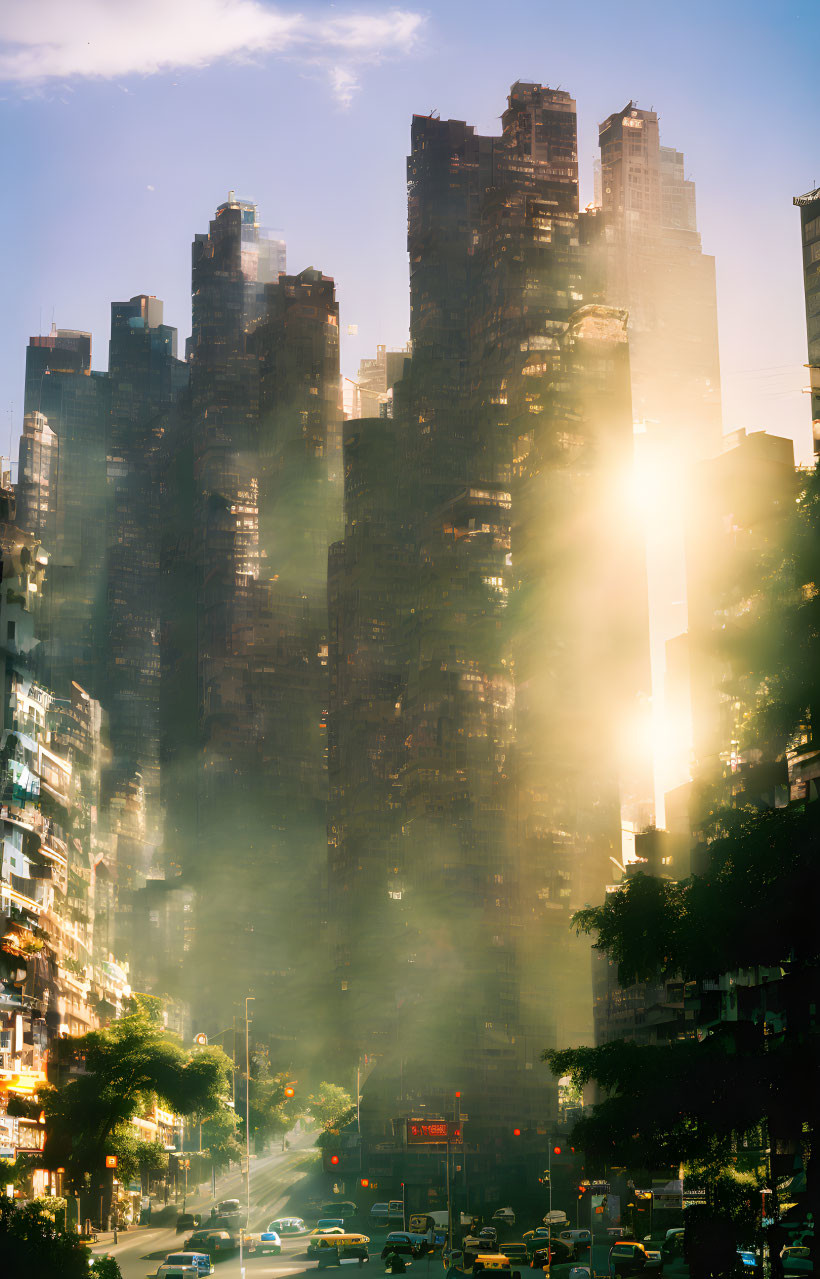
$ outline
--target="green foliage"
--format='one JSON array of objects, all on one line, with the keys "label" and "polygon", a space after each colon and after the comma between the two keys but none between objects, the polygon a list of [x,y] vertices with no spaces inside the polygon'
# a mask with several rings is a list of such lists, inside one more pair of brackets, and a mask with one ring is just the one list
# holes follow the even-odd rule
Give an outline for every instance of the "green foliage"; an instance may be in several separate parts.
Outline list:
[{"label": "green foliage", "polygon": [[[338,1131],[351,1121],[357,1110],[350,1094],[341,1086],[322,1081],[316,1091],[308,1097],[308,1109],[311,1116],[320,1126],[324,1132]],[[320,1139],[316,1144],[322,1144]]]},{"label": "green foliage", "polygon": [[238,1139],[239,1119],[232,1109],[224,1107],[203,1122],[202,1131],[203,1150],[207,1152],[217,1169],[227,1166],[231,1161],[238,1160],[244,1151]]},{"label": "green foliage", "polygon": [[56,1225],[53,1217],[36,1201],[23,1206],[17,1205],[13,1200],[2,1197],[0,1201],[0,1253],[5,1273],[30,1279],[51,1279],[59,1275],[61,1279],[84,1279],[89,1273],[87,1248],[81,1244],[77,1235],[65,1232]]},{"label": "green foliage", "polygon": [[250,1104],[251,1133],[254,1137],[263,1139],[289,1131],[302,1112],[302,1106],[297,1098],[287,1099],[284,1092],[290,1077],[287,1073],[272,1073],[268,1052],[259,1048],[251,1057]]},{"label": "green foliage", "polygon": [[168,1167],[168,1155],[160,1141],[145,1141],[138,1137],[133,1125],[127,1123],[118,1126],[111,1134],[106,1144],[105,1154],[115,1154],[118,1160],[117,1167],[118,1180],[125,1185],[139,1177],[142,1171],[159,1171]]},{"label": "green foliage", "polygon": [[759,615],[754,626],[727,636],[727,653],[738,673],[734,686],[726,690],[750,708],[743,730],[743,745],[761,746],[769,758],[782,758],[802,727],[810,743],[820,735],[820,574],[820,470],[816,468],[806,476],[783,539],[757,587],[762,587]]},{"label": "green foliage", "polygon": [[573,921],[580,932],[598,934],[594,946],[617,961],[619,980],[626,985],[664,975],[678,974],[688,979],[701,979],[737,969],[798,963],[811,965],[820,961],[820,931],[815,927],[816,904],[820,897],[820,862],[816,853],[820,836],[818,805],[761,811],[740,810],[725,817],[723,834],[710,844],[711,865],[707,874],[677,883],[640,874],[628,880],[618,892],[609,894],[603,905],[578,912]]},{"label": "green foliage", "polygon": [[0,1186],[11,1184],[17,1187],[23,1186],[27,1181],[33,1169],[35,1155],[18,1155],[15,1161],[0,1159]]},{"label": "green foliage", "polygon": [[103,1256],[94,1258],[88,1273],[95,1279],[122,1279],[122,1273],[119,1267],[118,1263],[114,1257],[108,1257]]},{"label": "green foliage", "polygon": [[207,1049],[193,1054],[184,1050],[175,1038],[163,1030],[155,1007],[147,997],[138,996],[135,1010],[102,1030],[60,1044],[64,1054],[84,1068],[60,1087],[47,1090],[41,1097],[47,1120],[44,1159],[45,1167],[65,1166],[70,1185],[79,1186],[83,1175],[102,1167],[105,1153],[114,1153],[117,1140],[124,1144],[125,1159],[133,1157],[127,1130],[131,1118],[149,1108],[156,1101],[176,1113],[204,1118],[219,1111],[224,1105],[231,1063],[220,1049]]}]

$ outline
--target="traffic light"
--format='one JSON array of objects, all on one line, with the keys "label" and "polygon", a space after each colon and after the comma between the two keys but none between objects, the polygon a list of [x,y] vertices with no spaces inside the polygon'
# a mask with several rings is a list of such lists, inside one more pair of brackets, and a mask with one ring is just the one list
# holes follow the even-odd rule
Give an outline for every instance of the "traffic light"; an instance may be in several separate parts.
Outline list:
[{"label": "traffic light", "polygon": [[360,1178],[360,1186],[363,1188],[369,1188],[370,1183],[368,1178]]},{"label": "traffic light", "polygon": [[517,1137],[521,1136],[521,1129],[519,1128],[514,1128],[513,1131],[513,1136]]},{"label": "traffic light", "polygon": [[330,1164],[334,1166],[338,1165],[340,1161],[340,1158],[338,1154],[332,1154],[330,1157]]},{"label": "traffic light", "polygon": [[455,1097],[456,1099],[460,1099],[462,1095],[460,1090],[455,1092]]},{"label": "traffic light", "polygon": [[295,1089],[294,1084],[290,1083],[285,1085],[284,1091],[284,1095],[286,1099],[292,1099],[295,1095]]},{"label": "traffic light", "polygon": [[559,1144],[553,1147],[553,1154],[558,1155],[562,1154],[562,1148]]}]

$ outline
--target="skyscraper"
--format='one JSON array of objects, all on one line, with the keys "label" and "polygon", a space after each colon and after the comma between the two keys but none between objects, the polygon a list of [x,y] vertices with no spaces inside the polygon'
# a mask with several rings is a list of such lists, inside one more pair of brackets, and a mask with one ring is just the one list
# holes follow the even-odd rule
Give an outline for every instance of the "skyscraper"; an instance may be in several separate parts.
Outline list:
[{"label": "skyscraper", "polygon": [[[176,330],[163,324],[163,304],[159,299],[140,294],[129,301],[112,303],[109,369],[111,414],[107,446],[107,502],[105,680],[105,704],[109,718],[111,758],[107,790],[117,815],[116,828],[123,855],[117,857],[121,888],[134,887],[155,864],[161,835],[159,783],[160,643],[159,572],[162,510],[160,505],[162,444],[189,378],[186,364],[176,358]],[[129,825],[133,827],[131,853],[126,854]]]},{"label": "skyscraper", "polygon": [[[69,697],[73,680],[79,682],[95,697],[99,697],[104,674],[106,509],[106,460],[111,388],[106,374],[91,372],[91,334],[53,328],[49,335],[32,337],[27,348],[24,415],[43,414],[56,438],[56,482],[49,481],[49,509],[43,510],[45,489],[38,483],[39,497],[32,508],[29,489],[22,497],[26,520],[37,519],[42,530],[52,534],[53,544],[44,546],[50,556],[50,587],[46,605],[39,618],[43,631],[43,669],[41,673],[58,697]],[[19,472],[26,486],[32,436],[21,437]]]},{"label": "skyscraper", "polygon": [[251,659],[259,577],[258,497],[260,476],[258,363],[248,346],[248,335],[264,314],[265,285],[284,268],[284,246],[260,230],[255,205],[235,199],[232,191],[204,234],[195,236],[192,253],[192,335],[187,350],[190,367],[189,421],[175,432],[177,457],[169,459],[172,484],[165,495],[176,531],[166,548],[165,567],[169,581],[164,592],[169,610],[164,625],[166,682],[177,681],[173,702],[184,715],[167,723],[163,751],[170,764],[166,805],[173,808],[170,855],[196,892],[198,950],[192,957],[192,970],[209,974],[211,1006],[229,1006],[237,977],[213,962],[214,948],[235,946],[242,957],[244,985],[260,963],[266,897],[258,898],[259,916],[255,922],[249,910],[251,874],[262,880],[268,849],[267,832],[257,820],[255,800],[264,784],[260,766]]},{"label": "skyscraper", "polygon": [[597,199],[606,219],[606,302],[628,309],[634,417],[660,424],[674,435],[678,458],[697,459],[720,451],[721,412],[714,259],[703,253],[696,223],[694,184],[685,178],[682,153],[660,145],[658,115],[629,103],[622,111],[611,114],[599,127],[601,163]]},{"label": "skyscraper", "polygon": [[800,208],[801,232],[808,345],[808,357],[811,394],[811,408],[814,448],[815,454],[820,453],[820,187],[804,195],[794,197],[794,205]]},{"label": "skyscraper", "polygon": [[[408,1093],[435,1107],[439,1094],[462,1084],[469,1094],[473,1139],[504,1139],[518,1122],[543,1122],[556,1101],[537,1058],[554,1039],[557,1004],[578,1013],[572,1031],[589,1020],[588,972],[567,973],[566,925],[582,890],[603,888],[605,864],[619,840],[618,756],[613,719],[621,710],[600,690],[624,672],[635,687],[634,636],[621,628],[627,598],[637,632],[643,619],[640,584],[615,598],[636,561],[607,524],[614,506],[599,500],[631,456],[629,369],[622,314],[601,307],[600,216],[579,214],[574,100],[563,91],[521,81],[512,86],[499,138],[481,137],[465,123],[414,116],[408,183],[412,356],[394,393],[394,422],[351,424],[346,443],[346,532],[330,558],[333,578],[330,903],[336,915],[336,976],[361,1050],[380,1044],[382,1079],[395,1076],[395,1107]],[[591,652],[587,586],[607,571],[610,618],[625,648]],[[382,1013],[374,1020],[372,957],[381,947]],[[368,911],[355,915],[346,896],[353,884],[366,894]],[[390,559],[398,566],[392,589],[386,588]],[[587,803],[597,814],[591,826],[581,819]],[[378,809],[367,814],[367,785]]]}]

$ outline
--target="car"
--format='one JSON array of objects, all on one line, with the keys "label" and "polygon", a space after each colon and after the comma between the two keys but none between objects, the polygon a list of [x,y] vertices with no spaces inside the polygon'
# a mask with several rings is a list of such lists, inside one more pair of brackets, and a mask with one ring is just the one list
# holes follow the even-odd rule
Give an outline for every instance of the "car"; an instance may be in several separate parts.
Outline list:
[{"label": "car", "polygon": [[757,1268],[759,1263],[758,1258],[753,1249],[743,1248],[737,1248],[737,1255],[740,1260],[744,1275],[752,1275]]},{"label": "car", "polygon": [[315,1228],[309,1235],[307,1252],[310,1257],[316,1252],[321,1241],[331,1236],[339,1237],[345,1234],[343,1227],[334,1227],[327,1228]]},{"label": "car", "polygon": [[493,1227],[487,1226],[480,1229],[478,1233],[478,1238],[483,1243],[490,1242],[497,1243],[498,1235],[497,1230]]},{"label": "car", "polygon": [[610,1267],[610,1273],[621,1279],[627,1276],[640,1275],[647,1267],[647,1257],[643,1244],[635,1240],[616,1238],[611,1247],[609,1255]]},{"label": "car", "polygon": [[200,1273],[195,1266],[168,1265],[163,1262],[155,1273],[155,1277],[159,1277],[159,1279],[195,1279]]},{"label": "car", "polygon": [[493,1215],[493,1219],[510,1225],[515,1224],[515,1213],[511,1206],[496,1209]]},{"label": "car", "polygon": [[226,1230],[233,1234],[238,1234],[244,1223],[243,1215],[240,1213],[228,1213],[221,1214],[209,1219],[201,1228]]},{"label": "car", "polygon": [[519,1263],[525,1265],[528,1263],[528,1251],[526,1245],[522,1242],[509,1242],[504,1244],[503,1252],[509,1259],[513,1268]]},{"label": "car", "polygon": [[381,1257],[384,1261],[392,1252],[403,1257],[409,1257],[414,1259],[427,1254],[430,1249],[429,1241],[422,1236],[416,1236],[406,1232],[391,1232],[387,1237],[386,1241],[381,1253]]},{"label": "car", "polygon": [[317,1230],[338,1227],[336,1228],[344,1229],[344,1219],[341,1217],[326,1217],[318,1220],[316,1228]]},{"label": "car", "polygon": [[335,1229],[324,1234],[312,1236],[308,1248],[308,1257],[319,1257],[330,1254],[333,1249],[352,1247],[367,1247],[370,1241],[368,1236],[358,1233],[347,1232]]},{"label": "car", "polygon": [[654,1240],[647,1236],[643,1241],[644,1248],[647,1258],[647,1268],[658,1269],[662,1267],[662,1241],[656,1239]]},{"label": "car", "polygon": [[[204,1252],[181,1251],[168,1254],[165,1258],[163,1266],[171,1266],[194,1267],[198,1275],[207,1276],[213,1273],[213,1267],[210,1256]],[[165,1274],[161,1267],[156,1274]]]},{"label": "car", "polygon": [[307,1233],[307,1227],[303,1219],[295,1217],[276,1219],[268,1224],[267,1231],[275,1231],[281,1236]]},{"label": "car", "polygon": [[263,1232],[245,1237],[245,1244],[249,1252],[254,1255],[280,1255],[282,1250],[280,1235],[275,1231],[268,1230]]},{"label": "car", "polygon": [[210,1258],[228,1255],[236,1251],[238,1247],[238,1243],[235,1237],[227,1230],[215,1228],[206,1228],[196,1232],[185,1241],[184,1247],[185,1251],[193,1251],[206,1252]]},{"label": "car", "polygon": [[558,1238],[564,1242],[575,1244],[591,1244],[592,1240],[591,1231],[586,1229],[563,1229],[558,1234]]},{"label": "car", "polygon": [[805,1245],[787,1245],[780,1252],[784,1276],[802,1275],[813,1272],[813,1264],[809,1247]]},{"label": "car", "polygon": [[198,1228],[201,1224],[201,1218],[200,1214],[186,1212],[178,1214],[176,1224],[176,1230],[178,1233],[186,1230],[190,1231]]},{"label": "car", "polygon": [[319,1255],[317,1264],[319,1269],[331,1266],[353,1263],[360,1265],[369,1262],[369,1251],[366,1244],[359,1245],[340,1243],[333,1247],[322,1251]]},{"label": "car", "polygon": [[232,1213],[237,1213],[241,1211],[241,1201],[236,1198],[232,1198],[217,1202],[217,1214]]}]

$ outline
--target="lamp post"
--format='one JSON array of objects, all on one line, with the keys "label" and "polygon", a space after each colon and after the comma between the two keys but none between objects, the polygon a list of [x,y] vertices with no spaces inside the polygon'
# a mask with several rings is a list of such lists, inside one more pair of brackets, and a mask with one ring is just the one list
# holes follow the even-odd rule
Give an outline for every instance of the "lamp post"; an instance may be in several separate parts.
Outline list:
[{"label": "lamp post", "polygon": [[246,1076],[246,1187],[247,1213],[246,1226],[249,1226],[250,1216],[250,1126],[249,1093],[250,1072],[249,1061],[249,1017],[248,1004],[256,998],[248,995],[245,999],[245,1054]]}]

